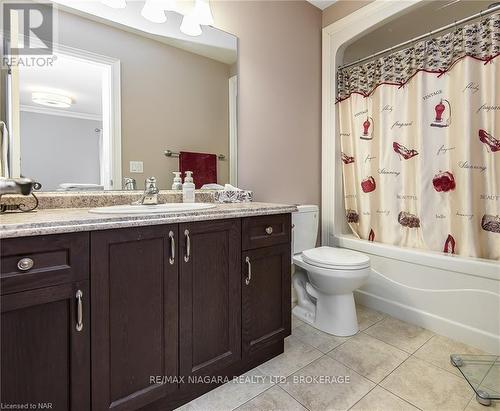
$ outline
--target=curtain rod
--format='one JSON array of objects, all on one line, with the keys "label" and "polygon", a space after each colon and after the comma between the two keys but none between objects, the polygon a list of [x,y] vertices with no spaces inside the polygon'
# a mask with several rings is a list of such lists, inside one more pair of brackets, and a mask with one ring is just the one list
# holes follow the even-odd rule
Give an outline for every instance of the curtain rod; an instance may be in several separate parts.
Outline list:
[{"label": "curtain rod", "polygon": [[338,67],[338,71],[352,66],[357,65],[362,62],[372,59],[375,57],[397,49],[401,49],[403,47],[412,43],[415,43],[425,38],[465,23],[476,18],[483,17],[489,14],[500,10],[500,5],[497,5],[485,11],[480,12],[453,23],[414,38],[399,44],[400,45],[393,46],[372,54],[366,57],[357,60],[351,63],[344,65]]}]

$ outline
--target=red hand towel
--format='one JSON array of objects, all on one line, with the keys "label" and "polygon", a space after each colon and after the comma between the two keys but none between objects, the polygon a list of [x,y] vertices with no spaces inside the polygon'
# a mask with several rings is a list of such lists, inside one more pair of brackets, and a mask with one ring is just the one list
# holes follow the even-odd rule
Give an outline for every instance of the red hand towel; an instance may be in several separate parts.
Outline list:
[{"label": "red hand towel", "polygon": [[196,189],[201,188],[204,184],[217,183],[217,156],[214,154],[187,152],[181,151],[179,155],[179,169],[184,177],[186,171],[193,171],[193,177]]}]

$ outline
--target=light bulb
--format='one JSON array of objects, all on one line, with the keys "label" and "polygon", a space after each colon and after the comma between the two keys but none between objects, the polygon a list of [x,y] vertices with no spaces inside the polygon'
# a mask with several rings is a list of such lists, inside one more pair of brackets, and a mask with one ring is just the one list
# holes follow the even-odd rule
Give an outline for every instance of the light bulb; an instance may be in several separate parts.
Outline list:
[{"label": "light bulb", "polygon": [[165,11],[175,11],[176,9],[176,1],[174,0],[158,0],[158,7]]},{"label": "light bulb", "polygon": [[126,8],[126,0],[100,0],[102,1],[100,2],[109,7],[120,9]]},{"label": "light bulb", "polygon": [[193,15],[185,15],[183,18],[180,28],[180,31],[185,34],[191,36],[198,36],[202,34],[202,31],[200,25],[197,20]]},{"label": "light bulb", "polygon": [[146,0],[145,4],[141,12],[141,15],[148,20],[154,23],[163,23],[167,20],[163,7],[163,1],[159,0]]},{"label": "light bulb", "polygon": [[213,25],[214,21],[208,0],[195,0],[195,4],[193,13],[194,17],[198,23],[198,24],[203,25]]}]

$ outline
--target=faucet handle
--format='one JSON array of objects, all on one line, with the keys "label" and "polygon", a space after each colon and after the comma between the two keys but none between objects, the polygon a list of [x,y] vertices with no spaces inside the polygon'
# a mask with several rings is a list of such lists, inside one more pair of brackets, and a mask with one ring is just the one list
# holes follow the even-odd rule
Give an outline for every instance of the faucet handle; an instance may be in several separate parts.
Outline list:
[{"label": "faucet handle", "polygon": [[134,178],[130,177],[124,177],[124,189],[127,190],[135,190],[136,188],[136,181]]}]

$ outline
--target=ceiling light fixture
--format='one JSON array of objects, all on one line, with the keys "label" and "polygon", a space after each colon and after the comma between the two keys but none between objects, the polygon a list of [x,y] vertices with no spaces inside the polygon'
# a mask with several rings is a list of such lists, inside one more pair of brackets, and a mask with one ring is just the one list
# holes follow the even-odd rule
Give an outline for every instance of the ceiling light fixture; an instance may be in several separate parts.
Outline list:
[{"label": "ceiling light fixture", "polygon": [[102,3],[107,6],[117,9],[121,9],[126,8],[126,0],[101,0]]},{"label": "ceiling light fixture", "polygon": [[194,17],[197,21],[199,25],[213,25],[214,21],[213,17],[208,0],[195,0],[195,3],[193,13]]},{"label": "ceiling light fixture", "polygon": [[32,100],[34,103],[55,108],[69,108],[73,104],[73,100],[69,97],[64,95],[54,93],[38,92],[32,92]]},{"label": "ceiling light fixture", "polygon": [[186,15],[184,16],[180,27],[180,31],[185,34],[191,36],[198,36],[202,34],[202,31],[200,25],[194,15],[190,14],[191,15]]},{"label": "ceiling light fixture", "polygon": [[143,9],[142,7],[141,15],[148,20],[154,23],[163,23],[167,21],[167,18],[165,14],[166,6],[168,6],[167,2],[160,0],[146,0]]}]

